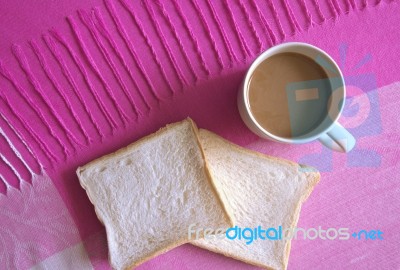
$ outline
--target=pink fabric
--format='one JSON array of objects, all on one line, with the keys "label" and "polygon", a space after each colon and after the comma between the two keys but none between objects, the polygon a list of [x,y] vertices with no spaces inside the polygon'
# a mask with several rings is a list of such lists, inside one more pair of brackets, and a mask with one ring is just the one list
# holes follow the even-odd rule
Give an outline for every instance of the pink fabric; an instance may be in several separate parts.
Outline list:
[{"label": "pink fabric", "polygon": [[0,236],[0,248],[1,252],[0,265],[2,269],[27,269],[39,262],[43,261],[53,254],[64,250],[81,242],[78,230],[68,210],[60,197],[51,180],[47,175],[34,177],[32,185],[25,182],[21,182],[20,190],[14,189],[9,190],[6,198],[0,198],[0,217],[1,223]]},{"label": "pink fabric", "polygon": [[[400,268],[397,226],[399,209],[399,163],[398,142],[399,84],[376,91],[376,88],[399,81],[397,62],[400,47],[398,25],[400,7],[397,1],[362,0],[224,1],[148,1],[136,2],[106,0],[102,2],[88,1],[65,1],[37,3],[33,1],[2,1],[0,5],[0,113],[0,126],[9,140],[0,135],[0,167],[1,177],[10,185],[19,187],[18,176],[31,183],[29,168],[39,174],[41,165],[45,167],[75,223],[94,267],[108,269],[103,229],[75,175],[77,166],[124,146],[168,123],[190,116],[202,127],[209,129],[240,145],[273,155],[313,164],[323,171],[321,181],[302,210],[299,227],[348,227],[352,229],[381,229],[386,239],[379,241],[294,241],[289,265],[291,269],[330,268],[347,269],[386,268],[391,269]],[[309,42],[327,51],[341,64],[349,86],[349,95],[354,96],[348,103],[341,122],[355,134],[359,142],[355,151],[347,156],[329,152],[316,143],[299,146],[283,145],[261,140],[251,133],[241,121],[236,108],[237,89],[248,65],[261,51],[275,44],[292,40]],[[138,269],[250,269],[254,267],[188,245],[184,245],[143,265]],[[2,196],[0,203],[11,204],[9,197]],[[52,245],[50,237],[48,243],[35,243],[45,248]],[[5,194],[7,185],[0,181],[1,192]],[[370,111],[366,119],[357,109]],[[59,250],[46,249],[46,257]],[[0,256],[0,266],[9,267]],[[22,159],[15,154],[15,148],[21,153]]]}]

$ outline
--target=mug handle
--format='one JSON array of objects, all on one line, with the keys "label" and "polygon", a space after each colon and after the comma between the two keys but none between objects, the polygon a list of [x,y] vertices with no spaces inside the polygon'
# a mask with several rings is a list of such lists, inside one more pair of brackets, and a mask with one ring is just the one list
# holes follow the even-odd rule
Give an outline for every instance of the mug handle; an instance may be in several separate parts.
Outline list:
[{"label": "mug handle", "polygon": [[318,139],[322,144],[329,148],[330,148],[335,151],[342,152],[346,152],[346,153],[353,149],[355,145],[356,141],[355,139],[343,126],[336,122],[337,123],[334,123],[332,128],[327,132],[321,135]]}]

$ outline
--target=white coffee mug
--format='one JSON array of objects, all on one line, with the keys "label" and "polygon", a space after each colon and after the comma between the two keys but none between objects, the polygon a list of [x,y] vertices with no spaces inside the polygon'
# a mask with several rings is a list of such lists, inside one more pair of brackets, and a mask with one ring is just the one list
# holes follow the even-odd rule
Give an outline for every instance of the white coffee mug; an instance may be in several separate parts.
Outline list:
[{"label": "white coffee mug", "polygon": [[[324,145],[336,151],[343,152],[349,152],[355,145],[355,138],[337,122],[342,112],[346,95],[344,78],[341,71],[335,61],[324,51],[310,44],[295,42],[288,42],[272,47],[261,54],[251,65],[246,74],[238,93],[238,106],[241,117],[246,125],[256,134],[263,138],[285,143],[293,143],[297,144],[310,142],[317,139]],[[277,136],[264,128],[257,122],[250,109],[249,94],[249,82],[255,70],[263,61],[272,56],[281,53],[296,53],[304,55],[312,59],[323,68],[328,77],[322,80],[329,80],[329,89],[319,89],[318,80],[299,82],[295,82],[286,87],[290,114],[297,117],[290,117],[291,125],[294,128],[299,129],[302,125],[301,121],[307,121],[307,115],[316,114],[321,115],[321,121],[312,128],[312,130],[308,130],[303,134],[289,138]],[[312,88],[329,94],[329,101],[323,110],[314,108],[322,108],[318,98],[306,104],[303,102],[295,99],[297,89],[302,90]],[[305,114],[300,122],[298,115],[299,112]],[[301,110],[296,107],[302,108]]]}]

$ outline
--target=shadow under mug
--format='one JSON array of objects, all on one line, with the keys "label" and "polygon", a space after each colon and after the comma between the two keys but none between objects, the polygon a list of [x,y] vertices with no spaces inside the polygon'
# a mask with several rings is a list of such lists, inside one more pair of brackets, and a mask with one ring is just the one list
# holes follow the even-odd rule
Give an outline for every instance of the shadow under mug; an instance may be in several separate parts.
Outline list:
[{"label": "shadow under mug", "polygon": [[[324,51],[312,45],[306,43],[292,42],[288,42],[272,47],[261,54],[251,65],[246,74],[238,93],[238,106],[241,117],[248,128],[260,137],[278,142],[299,144],[303,143],[307,143],[318,139],[322,144],[336,151],[343,152],[349,152],[355,145],[355,138],[337,122],[342,112],[346,95],[344,78],[341,71],[335,61]],[[289,111],[290,125],[292,133],[292,137],[288,138],[275,135],[267,130],[257,122],[250,109],[249,94],[249,82],[255,70],[263,61],[272,56],[277,54],[290,52],[303,55],[314,60],[325,72],[328,78],[324,79],[295,82],[286,85],[286,92]],[[306,89],[310,89],[315,92],[312,98],[304,98],[303,94]]]}]

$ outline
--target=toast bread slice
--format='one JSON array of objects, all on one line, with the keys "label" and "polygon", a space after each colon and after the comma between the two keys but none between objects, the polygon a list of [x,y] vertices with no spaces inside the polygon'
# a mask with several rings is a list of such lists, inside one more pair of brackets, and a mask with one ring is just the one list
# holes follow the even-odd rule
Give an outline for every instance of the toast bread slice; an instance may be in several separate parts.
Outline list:
[{"label": "toast bread slice", "polygon": [[191,118],[168,126],[122,149],[93,161],[77,169],[77,174],[81,184],[95,208],[96,213],[99,219],[105,226],[107,237],[110,264],[115,269],[127,269],[138,265],[175,247],[188,242],[188,227],[192,224],[201,227],[219,226],[226,227],[232,226],[232,221],[217,193],[209,173],[197,135],[197,128]]},{"label": "toast bread slice", "polygon": [[[235,145],[207,130],[201,129],[198,134],[213,178],[217,189],[223,200],[232,213],[237,226],[243,228],[247,227],[252,228],[260,226],[265,229],[272,227],[295,228],[298,220],[302,203],[307,199],[320,178],[320,174],[310,167],[300,165],[283,159],[267,156]],[[247,245],[245,240],[231,239],[203,239],[192,241],[192,244],[257,266],[269,269],[287,269],[291,240],[255,240]]]}]

